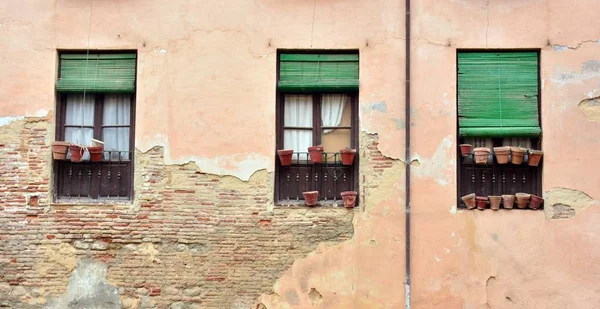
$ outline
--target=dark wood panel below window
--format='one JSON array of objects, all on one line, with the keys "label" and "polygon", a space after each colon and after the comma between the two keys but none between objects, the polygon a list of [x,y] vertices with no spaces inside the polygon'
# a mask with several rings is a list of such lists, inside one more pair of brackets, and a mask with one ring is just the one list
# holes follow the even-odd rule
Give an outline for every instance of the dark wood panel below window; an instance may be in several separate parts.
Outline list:
[{"label": "dark wood panel below window", "polygon": [[84,198],[95,199],[126,199],[130,197],[132,179],[130,161],[124,161],[85,162],[77,163],[73,163],[69,161],[55,161],[57,175],[56,179],[57,183],[56,199],[69,199],[73,198],[78,199]]}]

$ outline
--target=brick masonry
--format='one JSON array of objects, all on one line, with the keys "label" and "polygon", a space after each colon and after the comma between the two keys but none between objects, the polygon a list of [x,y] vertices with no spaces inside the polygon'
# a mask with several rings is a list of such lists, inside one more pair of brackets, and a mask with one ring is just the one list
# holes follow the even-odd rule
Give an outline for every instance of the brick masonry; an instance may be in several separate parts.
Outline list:
[{"label": "brick masonry", "polygon": [[[51,203],[51,155],[49,145],[53,130],[49,119],[28,118],[0,128],[0,210],[0,307],[21,308],[41,308],[66,294],[69,278],[80,260],[87,258],[104,263],[109,269],[105,280],[118,287],[123,308],[248,308],[262,293],[270,293],[275,282],[296,259],[304,257],[322,243],[333,244],[350,239],[354,233],[352,222],[355,210],[347,210],[342,207],[285,207],[273,205],[273,174],[258,170],[247,183],[230,176],[223,177],[201,173],[194,164],[164,166],[162,147],[156,147],[145,153],[136,153],[135,202],[98,205],[60,205]],[[373,177],[393,164],[377,150],[377,136],[361,136],[363,147],[361,167],[372,171]]]}]

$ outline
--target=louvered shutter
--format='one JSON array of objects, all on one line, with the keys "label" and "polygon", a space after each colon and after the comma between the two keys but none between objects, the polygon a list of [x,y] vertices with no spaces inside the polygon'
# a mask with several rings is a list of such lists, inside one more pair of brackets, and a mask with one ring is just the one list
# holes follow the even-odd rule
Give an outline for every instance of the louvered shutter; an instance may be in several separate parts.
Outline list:
[{"label": "louvered shutter", "polygon": [[136,57],[135,53],[118,53],[113,54],[62,54],[60,57],[60,75],[57,84],[57,90],[63,92],[108,92],[133,93],[135,88]]},{"label": "louvered shutter", "polygon": [[291,54],[288,53],[280,55],[280,60],[278,88],[280,91],[293,92],[322,91],[354,91],[358,90],[359,84],[359,58],[358,54]]}]

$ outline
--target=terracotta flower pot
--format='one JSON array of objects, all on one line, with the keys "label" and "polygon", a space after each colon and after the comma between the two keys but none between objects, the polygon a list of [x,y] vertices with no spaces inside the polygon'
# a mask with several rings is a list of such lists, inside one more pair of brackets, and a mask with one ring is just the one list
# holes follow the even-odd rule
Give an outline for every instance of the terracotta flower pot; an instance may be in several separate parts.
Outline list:
[{"label": "terracotta flower pot", "polygon": [[308,206],[313,206],[317,204],[319,193],[318,191],[307,191],[302,193],[305,201],[305,204]]},{"label": "terracotta flower pot", "polygon": [[476,206],[476,198],[475,200],[476,195],[473,193],[461,197],[461,199],[468,209],[474,209]]},{"label": "terracotta flower pot", "polygon": [[487,207],[487,203],[488,197],[483,197],[477,196],[476,199],[476,205],[479,210],[483,210]]},{"label": "terracotta flower pot", "polygon": [[70,145],[69,148],[71,159],[72,162],[81,162],[83,154],[84,154],[85,150],[81,146],[75,145]]},{"label": "terracotta flower pot", "polygon": [[470,144],[460,144],[459,147],[460,147],[461,155],[464,157],[469,156],[472,150],[472,145]]},{"label": "terracotta flower pot", "polygon": [[344,202],[344,206],[347,208],[353,208],[355,207],[355,203],[357,196],[357,192],[355,191],[345,191],[340,193]]},{"label": "terracotta flower pot", "polygon": [[499,164],[507,164],[508,162],[509,155],[510,151],[510,147],[495,147],[493,148],[496,159],[496,162]]},{"label": "terracotta flower pot", "polygon": [[541,204],[543,203],[544,199],[536,195],[531,194],[533,195],[530,196],[530,201],[529,206],[530,208],[535,210],[540,208]]},{"label": "terracotta flower pot", "polygon": [[512,209],[514,206],[515,199],[515,195],[502,195],[504,209]]},{"label": "terracotta flower pot", "polygon": [[278,150],[278,155],[282,166],[287,166],[291,165],[292,160],[293,150]]},{"label": "terracotta flower pot", "polygon": [[53,154],[53,158],[56,160],[65,160],[70,143],[68,142],[60,141],[56,141],[51,143],[51,149]]},{"label": "terracotta flower pot", "polygon": [[510,147],[512,160],[511,159],[512,164],[518,164],[516,165],[522,164],[525,152],[526,149],[519,147]]},{"label": "terracotta flower pot", "polygon": [[103,157],[103,154],[104,146],[91,146],[87,148],[90,155],[90,160],[93,162],[98,162],[102,161]]},{"label": "terracotta flower pot", "polygon": [[502,196],[488,196],[490,204],[490,208],[493,210],[499,210],[501,201],[502,201]]},{"label": "terracotta flower pot", "polygon": [[543,152],[538,150],[529,150],[528,161],[528,165],[531,166],[538,166],[540,162],[543,155]]},{"label": "terracotta flower pot", "polygon": [[340,152],[342,160],[342,164],[345,165],[352,165],[356,153],[356,149],[351,149],[345,148],[347,149],[341,149]]},{"label": "terracotta flower pot", "polygon": [[474,148],[475,162],[477,164],[488,164],[490,149],[485,147]]},{"label": "terracotta flower pot", "polygon": [[308,151],[310,155],[311,162],[314,163],[322,163],[323,161],[323,146],[321,145],[317,145],[319,146],[314,146],[308,147]]},{"label": "terracotta flower pot", "polygon": [[517,205],[518,208],[523,209],[527,208],[530,198],[531,195],[526,193],[516,193]]}]

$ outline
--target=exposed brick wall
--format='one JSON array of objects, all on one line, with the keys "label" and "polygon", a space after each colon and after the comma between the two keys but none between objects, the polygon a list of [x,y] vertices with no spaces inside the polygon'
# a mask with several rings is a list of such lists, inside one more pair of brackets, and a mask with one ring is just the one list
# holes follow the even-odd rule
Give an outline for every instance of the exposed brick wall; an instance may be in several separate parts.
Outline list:
[{"label": "exposed brick wall", "polygon": [[305,256],[323,242],[341,242],[353,236],[352,218],[355,210],[340,208],[273,207],[273,175],[260,170],[246,183],[235,178],[203,174],[193,164],[164,166],[162,148],[155,148],[144,154],[137,153],[135,203],[100,205],[50,205],[51,154],[46,135],[53,134],[49,121],[33,121],[26,119],[0,128],[0,136],[6,137],[0,147],[0,305],[16,308],[38,308],[65,293],[69,278],[78,260],[88,257],[108,265],[108,281],[118,287],[124,307],[167,308],[179,306],[193,308],[247,308],[261,293],[269,293],[277,278],[297,259]]}]

